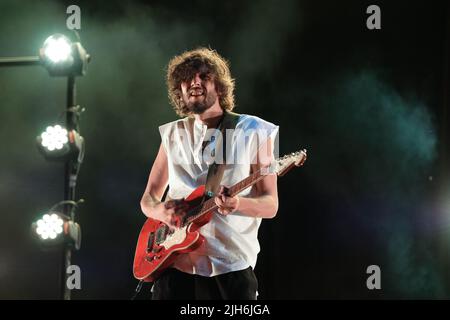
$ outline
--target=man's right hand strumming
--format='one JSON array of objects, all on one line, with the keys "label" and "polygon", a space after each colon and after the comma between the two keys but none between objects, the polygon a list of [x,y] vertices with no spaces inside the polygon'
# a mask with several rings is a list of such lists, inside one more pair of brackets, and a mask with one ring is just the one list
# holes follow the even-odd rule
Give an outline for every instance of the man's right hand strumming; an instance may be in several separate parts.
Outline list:
[{"label": "man's right hand strumming", "polygon": [[166,224],[172,228],[177,228],[181,227],[182,220],[186,213],[188,206],[184,200],[169,200],[165,202],[160,202],[157,204],[153,205],[151,209],[145,211],[144,213],[147,217],[158,220]]}]

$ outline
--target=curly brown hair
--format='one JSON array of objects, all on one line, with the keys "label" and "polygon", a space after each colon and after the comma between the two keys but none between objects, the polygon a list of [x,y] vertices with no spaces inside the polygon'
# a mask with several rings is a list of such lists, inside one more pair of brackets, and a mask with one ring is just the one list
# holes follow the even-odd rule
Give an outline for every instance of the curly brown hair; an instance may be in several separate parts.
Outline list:
[{"label": "curly brown hair", "polygon": [[180,55],[173,57],[170,61],[167,68],[167,76],[166,80],[168,89],[168,94],[169,100],[175,111],[179,116],[183,117],[191,115],[181,96],[181,82],[191,80],[200,69],[206,68],[206,72],[214,79],[215,87],[219,97],[219,103],[223,110],[231,111],[234,107],[234,91],[235,83],[231,76],[228,62],[214,50],[202,47],[193,50],[184,52]]}]

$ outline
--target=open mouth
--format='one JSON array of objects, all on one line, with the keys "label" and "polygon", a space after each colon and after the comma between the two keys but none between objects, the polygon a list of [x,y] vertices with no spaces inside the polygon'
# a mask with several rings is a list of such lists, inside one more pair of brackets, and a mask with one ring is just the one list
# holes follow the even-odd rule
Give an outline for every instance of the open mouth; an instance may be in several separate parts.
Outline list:
[{"label": "open mouth", "polygon": [[203,96],[204,94],[203,90],[193,90],[191,91],[189,96],[192,97],[196,97]]}]

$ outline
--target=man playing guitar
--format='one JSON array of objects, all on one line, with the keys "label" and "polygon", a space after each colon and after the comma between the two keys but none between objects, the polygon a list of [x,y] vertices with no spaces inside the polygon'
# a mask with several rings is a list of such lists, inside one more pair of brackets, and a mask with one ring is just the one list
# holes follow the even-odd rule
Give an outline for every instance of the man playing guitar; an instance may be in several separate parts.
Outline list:
[{"label": "man playing guitar", "polygon": [[[274,157],[274,145],[279,127],[254,116],[240,114],[237,118],[232,137],[226,139],[227,147],[235,157],[229,162],[227,158],[220,189],[213,197],[218,209],[209,222],[198,230],[206,240],[194,251],[178,255],[174,263],[157,278],[152,289],[152,299],[242,299],[251,300],[257,297],[258,282],[253,271],[260,248],[257,235],[262,218],[274,218],[278,209],[277,174],[269,174],[249,188],[234,196],[228,196],[226,187],[246,178],[250,173],[270,165]],[[167,82],[170,101],[178,115],[184,118],[163,125],[159,128],[162,140],[159,151],[153,164],[141,202],[142,211],[148,217],[163,222],[171,228],[179,228],[186,213],[186,204],[180,200],[206,181],[209,165],[203,158],[206,151],[216,150],[210,146],[217,140],[211,139],[210,129],[220,128],[224,113],[229,112],[234,108],[234,81],[231,77],[228,63],[215,51],[204,47],[175,56],[169,63],[167,73]],[[166,202],[160,202],[168,185],[169,189]],[[236,142],[238,135],[245,135],[240,144]],[[257,131],[267,133],[264,139]]]}]

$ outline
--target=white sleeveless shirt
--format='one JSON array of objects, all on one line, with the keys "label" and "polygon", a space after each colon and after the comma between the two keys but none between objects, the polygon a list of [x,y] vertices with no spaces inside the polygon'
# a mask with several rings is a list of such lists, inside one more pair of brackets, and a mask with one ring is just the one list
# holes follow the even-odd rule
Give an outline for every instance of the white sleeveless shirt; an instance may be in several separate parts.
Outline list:
[{"label": "white sleeveless shirt", "polygon": [[[215,211],[209,223],[200,228],[200,233],[207,239],[201,247],[190,253],[179,255],[173,267],[183,272],[210,277],[228,272],[241,270],[250,266],[255,267],[258,253],[260,249],[258,238],[258,230],[262,219],[231,214],[224,216]],[[186,118],[168,123],[159,127],[163,146],[168,157],[169,187],[168,197],[172,199],[178,199],[186,197],[198,186],[205,184],[209,165],[207,157],[203,158],[202,147],[203,141],[210,140],[212,133],[205,125],[193,118]],[[258,117],[244,114],[240,115],[231,139],[227,136],[228,149],[226,155],[233,154],[235,164],[229,164],[228,160],[221,184],[229,187],[247,177],[250,173],[250,165],[254,158],[257,149],[270,137],[277,151],[277,136],[279,127]],[[215,140],[205,148],[205,152],[215,148]],[[250,192],[251,188],[241,191],[240,196],[247,196]]]}]

